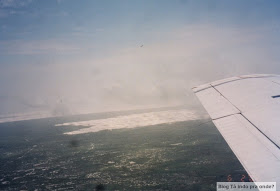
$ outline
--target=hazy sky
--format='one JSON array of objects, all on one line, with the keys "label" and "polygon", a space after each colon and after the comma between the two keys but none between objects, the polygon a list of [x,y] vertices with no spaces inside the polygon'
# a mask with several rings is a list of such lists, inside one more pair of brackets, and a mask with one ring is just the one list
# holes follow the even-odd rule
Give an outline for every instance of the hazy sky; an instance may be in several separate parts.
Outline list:
[{"label": "hazy sky", "polygon": [[9,113],[20,113],[43,110],[48,111],[54,114],[65,113],[97,112],[107,110],[118,110],[131,108],[187,104],[191,104],[196,101],[190,90],[192,86],[227,77],[253,73],[280,73],[280,56],[279,52],[280,44],[280,1],[259,0],[203,0],[148,0],[144,1],[122,0],[25,0],[0,0],[0,114]]}]

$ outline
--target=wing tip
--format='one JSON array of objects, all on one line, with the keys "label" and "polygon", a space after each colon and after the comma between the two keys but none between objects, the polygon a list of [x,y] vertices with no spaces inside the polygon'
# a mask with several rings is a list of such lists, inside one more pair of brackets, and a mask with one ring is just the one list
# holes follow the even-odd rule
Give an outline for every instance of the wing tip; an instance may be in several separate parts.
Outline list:
[{"label": "wing tip", "polygon": [[252,78],[265,78],[267,77],[280,76],[276,74],[247,74],[249,75],[244,75],[232,77],[226,78],[219,80],[208,83],[193,87],[192,90],[195,94],[196,93],[203,90],[207,89],[213,86],[222,85],[220,84],[228,83],[233,81],[245,79]]}]

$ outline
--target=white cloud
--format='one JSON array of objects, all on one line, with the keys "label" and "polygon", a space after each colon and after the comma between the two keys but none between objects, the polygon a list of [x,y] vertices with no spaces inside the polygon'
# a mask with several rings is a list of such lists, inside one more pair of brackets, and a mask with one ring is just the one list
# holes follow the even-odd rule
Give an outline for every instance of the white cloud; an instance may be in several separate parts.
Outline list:
[{"label": "white cloud", "polygon": [[46,54],[68,54],[77,52],[81,48],[79,48],[74,45],[70,43],[61,41],[53,40],[34,40],[30,41],[20,40],[12,40],[8,41],[0,41],[0,54],[10,55],[9,54],[14,55],[12,54],[19,55],[27,55]]},{"label": "white cloud", "polygon": [[[174,30],[167,35],[163,31],[158,38],[160,41],[146,42],[142,48],[138,44],[133,47],[128,47],[124,44],[119,44],[113,53],[106,50],[100,53],[103,57],[98,59],[93,52],[85,53],[84,47],[90,46],[90,42],[84,45],[52,40],[46,41],[33,41],[29,42],[15,41],[0,45],[0,53],[35,54],[51,53],[51,57],[58,51],[65,54],[61,60],[52,60],[50,65],[28,64],[18,65],[9,72],[4,68],[0,70],[0,83],[9,82],[9,86],[3,85],[2,94],[11,91],[15,95],[27,96],[32,101],[34,97],[44,101],[49,105],[56,105],[58,100],[62,100],[73,113],[84,113],[128,109],[151,107],[157,107],[184,104],[194,104],[198,103],[191,92],[191,87],[207,82],[237,75],[255,73],[280,73],[278,50],[275,44],[280,40],[271,34],[271,29],[263,27],[255,28],[247,28],[223,27],[212,25],[194,25]],[[71,56],[70,52],[78,52],[76,56]],[[82,50],[76,47],[83,47]]]},{"label": "white cloud", "polygon": [[64,1],[62,0],[56,0],[58,4],[62,3]]},{"label": "white cloud", "polygon": [[0,8],[16,8],[23,7],[31,3],[33,1],[31,0],[0,0]]},{"label": "white cloud", "polygon": [[0,9],[0,18],[4,18],[8,16],[9,14],[9,12],[5,10]]}]

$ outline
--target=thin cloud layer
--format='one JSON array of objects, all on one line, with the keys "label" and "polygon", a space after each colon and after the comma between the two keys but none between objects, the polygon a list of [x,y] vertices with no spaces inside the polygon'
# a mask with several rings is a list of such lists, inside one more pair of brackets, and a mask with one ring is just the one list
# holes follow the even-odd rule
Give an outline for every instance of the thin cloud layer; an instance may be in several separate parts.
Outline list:
[{"label": "thin cloud layer", "polygon": [[[274,73],[279,71],[278,58],[270,46],[271,42],[275,40],[269,29],[249,28],[220,28],[216,25],[195,25],[177,29],[162,35],[165,40],[151,43],[145,43],[143,47],[137,46],[120,46],[118,50],[107,52],[105,56],[97,58],[88,54],[78,55],[72,60],[67,58],[50,60],[49,62],[40,64],[23,64],[4,68],[1,72],[3,92],[18,96],[31,106],[34,100],[38,100],[37,104],[43,109],[52,113],[62,106],[65,114],[76,114],[105,111],[151,107],[159,107],[177,105],[195,105],[196,101],[191,91],[191,87],[207,82],[223,78],[245,74],[256,73]],[[57,42],[49,41],[51,45],[45,46],[43,42],[40,47],[44,47],[44,51],[54,51],[50,47],[54,47]],[[26,108],[34,109],[26,104],[20,107],[20,112]],[[76,44],[77,47],[81,47],[80,52],[84,52],[86,48]],[[5,80],[9,82],[10,86],[3,85]],[[71,47],[65,46],[67,52]],[[9,106],[2,107],[7,109]]]},{"label": "thin cloud layer", "polygon": [[80,49],[81,48],[75,46],[75,45],[68,43],[70,42],[65,42],[57,40],[50,39],[48,40],[44,40],[30,41],[22,40],[4,41],[0,41],[0,48],[1,52],[0,55],[40,55],[49,54],[47,55],[54,54],[70,54],[77,53]]},{"label": "thin cloud layer", "polygon": [[17,8],[21,7],[26,6],[33,1],[31,0],[0,0],[0,8]]},{"label": "thin cloud layer", "polygon": [[[50,116],[76,114],[116,110],[172,106],[174,105],[199,106],[198,102],[191,92],[192,87],[207,82],[233,76],[255,73],[279,73],[280,69],[279,63],[280,57],[278,52],[280,44],[279,31],[279,6],[277,2],[270,5],[261,2],[227,1],[177,1],[173,2],[167,1],[114,1],[109,4],[102,1],[86,1],[82,3],[70,0],[64,1],[32,1],[2,0],[0,12],[0,89],[0,115],[8,115],[15,116],[19,113],[43,112]],[[23,13],[8,15],[12,12]]]}]

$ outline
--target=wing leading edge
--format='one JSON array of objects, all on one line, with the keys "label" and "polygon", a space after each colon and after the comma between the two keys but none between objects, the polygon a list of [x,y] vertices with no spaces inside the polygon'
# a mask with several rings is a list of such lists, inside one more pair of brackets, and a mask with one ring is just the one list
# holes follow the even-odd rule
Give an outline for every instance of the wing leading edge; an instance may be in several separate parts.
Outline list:
[{"label": "wing leading edge", "polygon": [[280,184],[280,96],[280,76],[274,75],[256,74],[225,79],[206,84],[193,88],[193,90],[210,116],[216,126],[245,169],[254,181],[263,182],[276,182]]}]

